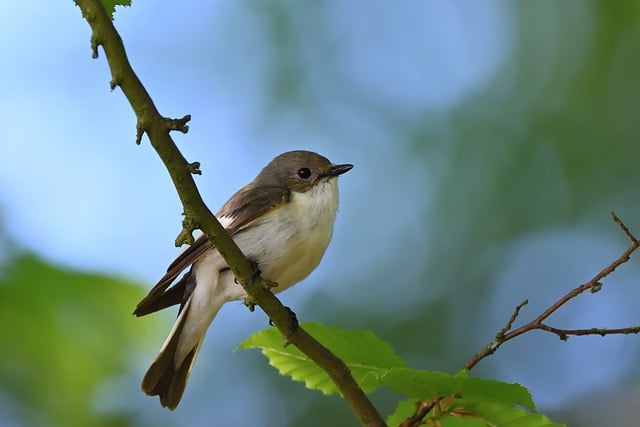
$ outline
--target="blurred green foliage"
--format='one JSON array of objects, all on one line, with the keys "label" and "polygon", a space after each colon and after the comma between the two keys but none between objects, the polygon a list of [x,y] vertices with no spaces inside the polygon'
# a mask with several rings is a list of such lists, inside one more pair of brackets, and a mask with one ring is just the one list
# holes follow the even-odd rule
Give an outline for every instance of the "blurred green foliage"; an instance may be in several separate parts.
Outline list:
[{"label": "blurred green foliage", "polygon": [[[123,280],[52,265],[31,253],[19,253],[4,259],[0,273],[0,337],[3,346],[0,352],[0,388],[19,409],[19,413],[10,414],[28,425],[115,425],[122,414],[100,414],[96,412],[96,389],[105,379],[118,376],[127,370],[131,362],[129,358],[145,335],[143,325],[131,315],[133,305],[142,295],[141,288]],[[0,399],[0,408],[8,404]]]}]

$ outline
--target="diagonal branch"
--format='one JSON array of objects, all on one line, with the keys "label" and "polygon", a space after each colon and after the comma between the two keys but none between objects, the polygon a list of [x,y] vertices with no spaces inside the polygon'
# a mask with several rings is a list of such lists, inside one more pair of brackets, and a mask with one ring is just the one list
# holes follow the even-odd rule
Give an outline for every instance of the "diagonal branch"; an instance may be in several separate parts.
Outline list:
[{"label": "diagonal branch", "polygon": [[559,299],[532,321],[512,331],[512,326],[519,314],[522,307],[529,302],[525,301],[516,307],[506,326],[496,335],[495,339],[476,354],[464,365],[464,369],[472,369],[478,362],[494,353],[502,345],[506,342],[532,330],[541,330],[555,334],[561,339],[566,341],[569,336],[629,334],[635,334],[640,333],[640,326],[613,329],[601,328],[575,329],[560,329],[548,325],[543,322],[572,299],[587,291],[594,293],[598,292],[602,287],[602,280],[611,274],[621,265],[629,260],[632,253],[640,247],[640,241],[631,233],[629,229],[616,214],[612,213],[613,220],[620,226],[622,230],[632,243],[621,255],[608,266],[603,269],[587,282],[573,289]]},{"label": "diagonal branch", "polygon": [[250,301],[261,307],[288,342],[294,345],[328,373],[364,426],[385,426],[384,421],[358,385],[345,364],[300,327],[296,328],[291,314],[269,290],[270,283],[259,277],[252,280],[253,267],[204,203],[191,175],[200,173],[199,163],[187,163],[170,136],[171,131],[188,132],[189,115],[179,119],[169,119],[160,115],[150,96],[130,65],[121,39],[99,0],[75,0],[92,30],[91,45],[94,59],[98,57],[98,47],[102,46],[112,74],[111,88],[120,87],[131,105],[137,118],[136,143],[140,143],[143,135],[147,134],[151,144],[165,165],[173,181],[184,209],[183,230],[177,240],[177,245],[194,241],[191,232],[199,228],[216,247],[248,294]]}]

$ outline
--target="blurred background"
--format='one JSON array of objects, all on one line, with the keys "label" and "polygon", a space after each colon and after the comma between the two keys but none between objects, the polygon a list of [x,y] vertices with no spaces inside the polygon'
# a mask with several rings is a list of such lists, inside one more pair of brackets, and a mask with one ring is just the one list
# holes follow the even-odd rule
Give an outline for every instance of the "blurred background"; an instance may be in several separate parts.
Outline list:
[{"label": "blurred background", "polygon": [[[567,291],[584,282],[624,251],[629,242],[608,216],[613,210],[640,235],[640,2],[586,1],[444,1],[354,2],[242,1],[180,2],[160,0],[117,9],[115,19],[133,65],[164,116],[193,115],[189,134],[173,134],[188,160],[202,162],[203,175],[195,179],[213,211],[278,153],[292,149],[314,149],[338,163],[355,163],[354,170],[340,179],[341,206],[332,243],[317,272],[280,297],[301,319],[352,329],[370,329],[390,343],[414,368],[455,372],[502,328],[517,303],[529,299],[520,321],[530,320]],[[90,29],[72,2],[23,1],[3,3],[0,18],[0,322],[0,426],[94,425],[99,426],[205,425],[316,426],[357,424],[346,404],[277,375],[258,351],[233,351],[246,336],[269,325],[263,312],[249,313],[241,303],[227,305],[212,324],[180,407],[172,414],[139,390],[140,378],[164,341],[176,312],[136,319],[130,313],[179,251],[172,243],[180,228],[181,208],[166,171],[146,140],[135,146],[135,118],[120,90],[110,91],[106,59],[91,60]],[[530,389],[541,411],[570,426],[636,426],[640,411],[639,336],[570,338],[567,343],[544,333],[530,333],[508,344],[473,370],[474,374],[522,384]],[[606,280],[602,292],[579,297],[551,318],[550,323],[562,328],[621,327],[640,323],[640,254]],[[403,397],[381,389],[372,396],[382,413],[388,415]]]}]

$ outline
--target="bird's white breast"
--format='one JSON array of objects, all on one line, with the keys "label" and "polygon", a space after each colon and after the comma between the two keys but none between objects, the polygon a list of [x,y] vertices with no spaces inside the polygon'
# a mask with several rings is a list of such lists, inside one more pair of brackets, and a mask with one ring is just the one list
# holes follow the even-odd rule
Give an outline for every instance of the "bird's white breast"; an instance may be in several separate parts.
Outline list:
[{"label": "bird's white breast", "polygon": [[239,233],[235,239],[241,249],[246,256],[257,262],[263,277],[278,283],[278,287],[273,290],[280,292],[308,276],[319,264],[331,239],[338,206],[338,196],[337,179],[334,178],[317,184],[310,190],[303,193],[293,192],[290,201],[270,211],[244,231]]}]

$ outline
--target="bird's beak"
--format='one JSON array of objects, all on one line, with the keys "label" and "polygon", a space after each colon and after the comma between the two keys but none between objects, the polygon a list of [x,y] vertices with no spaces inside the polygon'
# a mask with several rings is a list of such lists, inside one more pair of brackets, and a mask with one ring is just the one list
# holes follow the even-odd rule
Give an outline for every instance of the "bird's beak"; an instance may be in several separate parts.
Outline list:
[{"label": "bird's beak", "polygon": [[344,164],[340,165],[331,165],[327,174],[327,175],[331,177],[335,177],[345,173],[352,169],[354,165],[350,164]]}]

